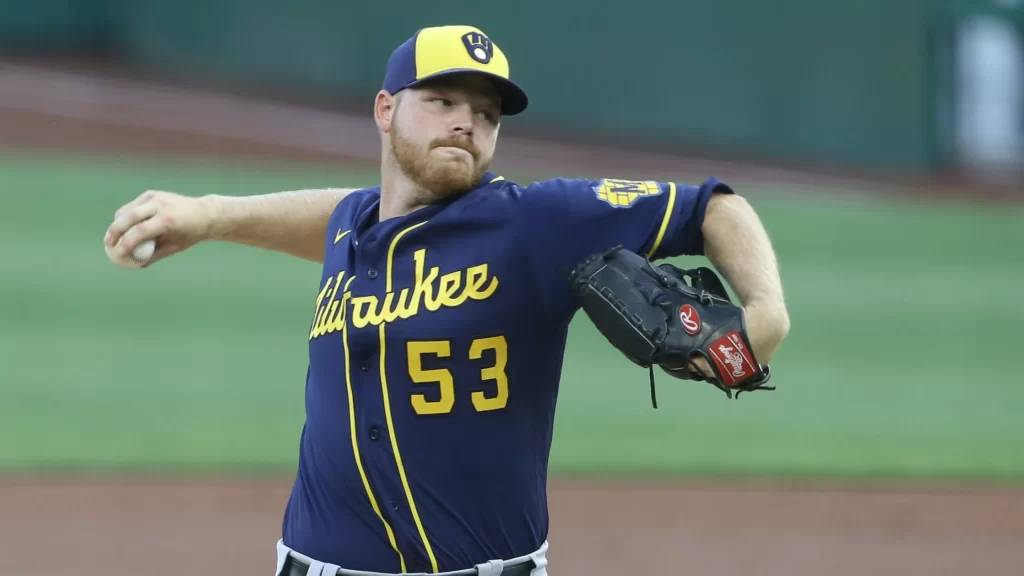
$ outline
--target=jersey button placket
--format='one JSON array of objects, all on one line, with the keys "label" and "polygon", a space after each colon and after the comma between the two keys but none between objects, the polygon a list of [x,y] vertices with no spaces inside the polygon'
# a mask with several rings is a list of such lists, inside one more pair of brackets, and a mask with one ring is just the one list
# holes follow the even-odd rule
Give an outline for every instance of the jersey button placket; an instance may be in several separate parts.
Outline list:
[{"label": "jersey button placket", "polygon": [[[401,487],[388,486],[388,480],[394,473],[394,464],[388,433],[384,421],[383,401],[379,376],[379,350],[373,349],[364,351],[354,362],[359,368],[357,380],[362,393],[362,399],[357,408],[360,418],[364,423],[360,441],[371,484],[381,506],[381,513],[388,519],[400,540],[399,548],[405,548],[409,545],[403,542],[407,538],[418,540],[418,536],[409,533],[410,527],[405,523],[412,520],[403,517],[404,496]],[[365,277],[370,281],[356,280],[356,284],[364,283],[361,292],[383,298],[384,280],[383,262],[367,251],[369,237],[363,237],[361,242],[354,241],[355,248],[353,261],[356,270],[365,270]],[[407,557],[409,563],[416,562],[415,572],[426,573],[430,565]],[[377,326],[366,326],[363,330],[377,332]]]}]

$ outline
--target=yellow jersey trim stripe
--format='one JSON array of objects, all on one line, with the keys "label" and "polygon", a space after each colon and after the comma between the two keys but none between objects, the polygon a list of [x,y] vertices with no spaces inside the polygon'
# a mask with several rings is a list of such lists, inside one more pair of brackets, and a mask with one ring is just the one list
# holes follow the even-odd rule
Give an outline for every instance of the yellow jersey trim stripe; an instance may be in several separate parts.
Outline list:
[{"label": "yellow jersey trim stripe", "polygon": [[[385,323],[379,325],[380,373],[382,392],[387,426],[400,478],[413,518],[431,564],[432,572],[438,572],[438,564],[426,534],[415,503],[407,477],[397,441],[390,405],[390,400],[386,374],[386,340]],[[388,252],[386,278],[386,290],[389,294],[392,290],[393,262],[394,252],[398,242],[405,234],[426,223],[425,221],[409,227],[398,233],[392,241]]]},{"label": "yellow jersey trim stripe", "polygon": [[674,210],[674,206],[676,199],[676,184],[673,182],[669,182],[669,195],[664,215],[658,233],[652,246],[647,255],[648,258],[653,258],[655,253],[660,247],[668,228]]},{"label": "yellow jersey trim stripe", "polygon": [[504,180],[505,180],[504,176],[497,176],[488,183],[491,183]]},{"label": "yellow jersey trim stripe", "polygon": [[340,229],[336,232],[336,236],[334,240],[334,244],[338,244],[337,243],[351,232],[351,230],[342,232]]},{"label": "yellow jersey trim stripe", "polygon": [[[393,532],[388,522],[384,519],[377,502],[370,487],[368,480],[361,462],[361,458],[357,440],[357,432],[352,385],[350,375],[350,354],[347,340],[348,326],[348,314],[342,327],[342,338],[346,371],[345,377],[349,409],[350,431],[351,442],[358,471],[365,490],[374,511],[383,524],[385,528],[390,544],[399,556],[402,573],[406,571],[406,567],[403,555],[399,549]],[[343,292],[347,292],[350,284],[355,279],[354,275],[346,284]]]},{"label": "yellow jersey trim stripe", "polygon": [[392,241],[389,247],[387,259],[386,292],[389,293],[392,291],[392,275],[394,252],[398,242],[404,235],[426,223],[426,221],[424,221],[401,230]]},{"label": "yellow jersey trim stripe", "polygon": [[438,565],[417,510],[411,491],[398,446],[391,412],[389,395],[385,370],[386,362],[385,339],[385,324],[379,325],[380,353],[380,373],[386,420],[398,470],[404,491],[416,526],[430,561],[433,572],[438,572]]}]

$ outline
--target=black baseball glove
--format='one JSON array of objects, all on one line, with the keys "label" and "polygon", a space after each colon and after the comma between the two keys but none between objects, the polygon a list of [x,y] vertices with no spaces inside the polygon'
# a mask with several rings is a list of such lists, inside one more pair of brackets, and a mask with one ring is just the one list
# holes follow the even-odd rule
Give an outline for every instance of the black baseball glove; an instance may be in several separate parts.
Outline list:
[{"label": "black baseball glove", "polygon": [[[569,287],[580,300],[584,311],[610,343],[635,364],[650,369],[652,403],[656,409],[653,366],[658,366],[673,376],[682,379],[710,382],[732,398],[744,391],[775,388],[765,385],[770,377],[770,367],[757,362],[747,336],[743,310],[733,304],[722,282],[712,269],[702,267],[686,271],[667,263],[655,266],[649,260],[619,246],[604,253],[591,256],[579,263],[570,275]],[[705,374],[693,360],[703,356],[714,376]]]}]

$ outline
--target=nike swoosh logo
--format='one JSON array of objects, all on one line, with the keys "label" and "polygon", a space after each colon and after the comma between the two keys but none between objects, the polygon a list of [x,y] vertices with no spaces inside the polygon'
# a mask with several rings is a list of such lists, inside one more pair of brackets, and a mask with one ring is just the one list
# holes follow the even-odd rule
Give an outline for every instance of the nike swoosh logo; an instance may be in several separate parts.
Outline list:
[{"label": "nike swoosh logo", "polygon": [[336,234],[335,241],[334,239],[334,244],[336,244],[343,238],[351,232],[347,231],[343,232],[340,228]]}]

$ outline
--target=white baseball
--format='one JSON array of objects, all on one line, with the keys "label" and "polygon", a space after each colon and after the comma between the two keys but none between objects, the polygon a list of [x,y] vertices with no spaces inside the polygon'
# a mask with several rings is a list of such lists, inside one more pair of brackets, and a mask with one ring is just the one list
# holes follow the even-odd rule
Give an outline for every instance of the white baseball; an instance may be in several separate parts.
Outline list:
[{"label": "white baseball", "polygon": [[113,247],[104,245],[107,256],[113,263],[122,268],[139,268],[153,256],[156,247],[155,240],[150,239],[139,244],[128,258],[120,258],[114,254]]}]

